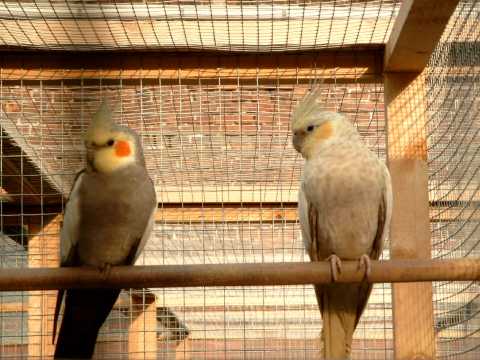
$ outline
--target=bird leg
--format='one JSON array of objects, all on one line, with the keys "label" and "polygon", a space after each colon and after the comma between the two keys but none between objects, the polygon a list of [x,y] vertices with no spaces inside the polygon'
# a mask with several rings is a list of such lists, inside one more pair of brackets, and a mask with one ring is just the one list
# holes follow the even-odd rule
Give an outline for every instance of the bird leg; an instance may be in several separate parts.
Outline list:
[{"label": "bird leg", "polygon": [[330,265],[333,282],[336,282],[338,279],[338,274],[341,273],[341,268],[342,266],[340,258],[336,255],[335,254],[331,254],[326,260],[330,262]]},{"label": "bird leg", "polygon": [[368,281],[371,273],[371,260],[369,256],[365,254],[364,254],[360,257],[359,261],[359,265],[358,268],[365,268],[365,270],[364,279]]}]

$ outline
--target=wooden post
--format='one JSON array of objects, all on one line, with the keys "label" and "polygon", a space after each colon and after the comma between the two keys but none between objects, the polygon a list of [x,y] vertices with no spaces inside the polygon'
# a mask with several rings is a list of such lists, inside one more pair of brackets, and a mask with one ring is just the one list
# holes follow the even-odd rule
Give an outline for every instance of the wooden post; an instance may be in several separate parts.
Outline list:
[{"label": "wooden post", "polygon": [[[44,358],[53,355],[54,349],[52,342],[52,337],[53,315],[55,306],[57,291],[48,290],[42,290],[40,291],[33,291],[29,294],[28,301],[28,337],[29,341],[28,346],[28,358]],[[49,267],[57,267],[59,260],[59,234],[61,217],[57,216],[42,227],[38,225],[29,225],[28,260],[28,264],[29,268]]]},{"label": "wooden post", "polygon": [[157,359],[157,319],[156,298],[154,294],[148,293],[142,294],[132,294],[131,299],[131,307],[132,319],[129,330],[128,345],[128,349],[129,357],[133,359]]},{"label": "wooden post", "polygon": [[384,70],[390,72],[421,72],[426,66],[430,57],[447,25],[449,20],[460,0],[444,0],[440,1],[422,0],[403,0],[402,4],[389,38],[385,47],[384,60]]},{"label": "wooden post", "polygon": [[[394,200],[390,239],[392,259],[429,259],[431,255],[431,246],[429,220],[428,185],[428,174],[426,160],[426,153],[424,75],[417,73],[386,73],[385,78],[385,98],[387,122],[387,143],[388,163],[392,179]],[[392,302],[393,310],[395,359],[435,359],[435,339],[431,283],[403,283],[393,285],[393,297]]]},{"label": "wooden post", "polygon": [[[428,179],[425,125],[425,80],[422,73],[427,64],[459,1],[455,0],[436,1],[424,0],[405,0],[402,4],[385,48],[384,59],[384,85],[387,122],[387,156],[393,184],[394,200],[393,215],[391,227],[391,255],[393,259],[430,259],[431,253],[428,195]],[[396,359],[435,359],[435,340],[431,283],[393,284],[394,347]]]}]

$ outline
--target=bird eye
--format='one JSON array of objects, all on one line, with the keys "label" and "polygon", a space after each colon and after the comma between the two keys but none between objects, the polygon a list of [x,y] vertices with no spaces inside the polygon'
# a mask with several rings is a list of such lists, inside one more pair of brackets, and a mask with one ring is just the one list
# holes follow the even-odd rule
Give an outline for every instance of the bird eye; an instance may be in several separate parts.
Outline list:
[{"label": "bird eye", "polygon": [[114,142],[114,140],[113,139],[109,139],[107,143],[107,146],[113,146]]},{"label": "bird eye", "polygon": [[307,131],[309,132],[313,131],[314,127],[315,126],[311,125],[307,127]]}]

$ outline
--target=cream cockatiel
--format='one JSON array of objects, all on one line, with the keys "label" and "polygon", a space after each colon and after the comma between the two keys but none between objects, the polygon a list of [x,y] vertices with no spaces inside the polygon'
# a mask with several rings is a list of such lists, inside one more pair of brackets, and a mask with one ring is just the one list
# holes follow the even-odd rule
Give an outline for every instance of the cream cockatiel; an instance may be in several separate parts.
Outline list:
[{"label": "cream cockatiel", "polygon": [[[299,215],[303,239],[308,253],[312,261],[330,260],[333,282],[341,270],[341,260],[359,260],[366,269],[367,279],[370,269],[370,259],[378,259],[381,254],[384,242],[388,234],[392,208],[392,196],[390,175],[384,163],[362,143],[359,134],[345,116],[339,113],[324,111],[318,102],[320,88],[307,95],[299,104],[292,115],[293,145],[305,160],[299,195]],[[366,281],[355,284],[341,284],[315,285],[316,295],[323,321],[322,341],[323,345],[323,355],[325,359],[348,359],[350,356],[353,334],[370,295],[373,286]]]},{"label": "cream cockatiel", "polygon": [[[125,265],[134,264],[150,235],[154,222],[154,215],[157,205],[154,186],[147,172],[139,137],[131,129],[117,125],[112,121],[112,113],[105,101],[94,117],[86,134],[85,143],[87,150],[87,167],[77,175],[65,210],[61,234],[61,266],[91,266],[105,271],[112,265]],[[87,359],[92,357],[99,329],[107,317],[120,293],[120,289],[70,289],[66,291],[64,313],[55,350],[55,358],[62,359],[80,358]],[[55,339],[56,325],[64,291],[58,292],[54,323],[53,338]]]}]

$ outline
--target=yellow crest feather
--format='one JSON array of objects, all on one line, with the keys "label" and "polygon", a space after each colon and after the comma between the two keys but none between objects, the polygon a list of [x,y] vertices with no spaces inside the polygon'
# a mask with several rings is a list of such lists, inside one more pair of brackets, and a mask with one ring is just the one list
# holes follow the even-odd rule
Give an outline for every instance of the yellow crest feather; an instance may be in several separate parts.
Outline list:
[{"label": "yellow crest feather", "polygon": [[92,121],[91,126],[96,127],[100,127],[109,126],[114,123],[113,120],[113,113],[111,108],[110,107],[107,99],[104,99],[101,104],[97,111],[93,117]]},{"label": "yellow crest feather", "polygon": [[113,113],[106,98],[104,99],[100,105],[96,112],[93,116],[89,126],[86,133],[86,140],[93,141],[99,143],[106,141],[106,138],[109,137],[112,129],[112,125],[114,125],[113,117]]},{"label": "yellow crest feather", "polygon": [[292,128],[294,128],[297,123],[302,123],[302,120],[306,119],[310,115],[315,112],[321,111],[323,109],[323,105],[319,104],[317,100],[320,98],[322,89],[319,85],[317,88],[311,91],[304,96],[297,105],[292,115]]}]

